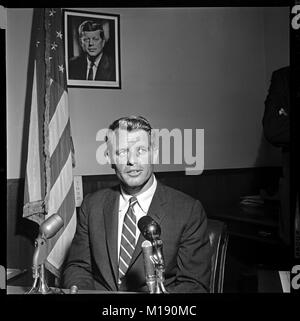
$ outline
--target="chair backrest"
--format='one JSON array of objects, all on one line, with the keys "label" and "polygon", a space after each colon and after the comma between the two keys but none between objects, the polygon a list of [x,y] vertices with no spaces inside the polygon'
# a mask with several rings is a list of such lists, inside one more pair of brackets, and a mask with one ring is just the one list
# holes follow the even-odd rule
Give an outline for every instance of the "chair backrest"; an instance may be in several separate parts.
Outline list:
[{"label": "chair backrest", "polygon": [[218,220],[208,219],[208,232],[211,248],[211,268],[210,289],[210,293],[222,293],[223,291],[224,276],[225,268],[226,255],[228,242],[228,233],[226,224],[223,222]]}]

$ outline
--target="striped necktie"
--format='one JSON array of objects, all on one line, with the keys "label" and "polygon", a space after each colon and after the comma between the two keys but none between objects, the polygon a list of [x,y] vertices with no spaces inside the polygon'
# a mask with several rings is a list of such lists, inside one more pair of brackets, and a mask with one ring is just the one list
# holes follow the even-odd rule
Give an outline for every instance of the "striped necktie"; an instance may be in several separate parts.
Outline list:
[{"label": "striped necktie", "polygon": [[131,197],[129,201],[129,207],[125,215],[123,225],[120,248],[119,267],[119,279],[118,281],[120,286],[122,279],[125,275],[131,260],[135,248],[136,240],[136,216],[134,212],[133,208],[137,201],[136,197]]}]

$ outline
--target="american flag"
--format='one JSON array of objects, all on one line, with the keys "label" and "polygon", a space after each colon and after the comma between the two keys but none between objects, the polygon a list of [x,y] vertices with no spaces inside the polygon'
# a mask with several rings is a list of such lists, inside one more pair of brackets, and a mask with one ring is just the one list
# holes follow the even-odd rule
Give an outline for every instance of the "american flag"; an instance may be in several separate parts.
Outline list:
[{"label": "american flag", "polygon": [[66,81],[63,28],[63,18],[61,8],[39,8],[34,10],[31,41],[31,52],[34,56],[32,65],[33,73],[32,95],[30,117],[28,144],[28,153],[26,169],[23,216],[40,224],[56,212],[63,218],[64,226],[54,237],[49,240],[48,254],[45,266],[50,272],[59,277],[61,268],[75,231],[76,223],[76,212],[73,182],[73,170],[74,160],[68,104],[68,97]]}]

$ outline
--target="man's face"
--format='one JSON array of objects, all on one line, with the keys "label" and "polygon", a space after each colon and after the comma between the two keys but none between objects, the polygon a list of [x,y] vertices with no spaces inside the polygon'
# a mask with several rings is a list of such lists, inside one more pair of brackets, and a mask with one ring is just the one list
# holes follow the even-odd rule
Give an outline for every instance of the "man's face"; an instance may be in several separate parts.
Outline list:
[{"label": "man's face", "polygon": [[97,31],[88,31],[82,32],[81,39],[80,37],[81,44],[83,51],[87,53],[89,56],[94,57],[98,56],[102,51],[104,47],[105,43],[105,40],[100,37],[100,30],[95,30]]},{"label": "man's face", "polygon": [[113,163],[116,174],[122,184],[127,191],[138,192],[141,190],[148,181],[153,172],[152,155],[153,152],[150,139],[150,135],[144,130],[136,130],[129,132],[123,129],[115,130],[110,140],[110,152],[111,162]]}]

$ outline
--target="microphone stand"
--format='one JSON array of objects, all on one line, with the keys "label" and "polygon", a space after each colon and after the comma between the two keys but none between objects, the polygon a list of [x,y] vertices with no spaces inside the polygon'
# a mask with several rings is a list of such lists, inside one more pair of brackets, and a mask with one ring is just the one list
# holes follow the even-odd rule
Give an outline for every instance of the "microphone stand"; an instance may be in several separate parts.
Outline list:
[{"label": "microphone stand", "polygon": [[52,289],[47,285],[45,272],[45,268],[44,261],[47,255],[47,242],[43,235],[37,238],[35,242],[35,250],[33,258],[33,264],[32,269],[34,282],[30,290],[25,294],[57,294],[64,292],[60,289]]},{"label": "microphone stand", "polygon": [[165,271],[164,262],[162,251],[162,246],[163,244],[161,239],[156,239],[151,243],[153,244],[154,252],[153,259],[156,273],[155,292],[156,294],[160,294],[162,293],[166,294],[168,293],[166,289],[165,290],[164,281],[165,281],[164,274]]},{"label": "microphone stand", "polygon": [[150,293],[155,293],[159,294],[162,293],[166,294],[168,293],[164,285],[165,278],[164,277],[165,267],[162,248],[163,244],[162,240],[160,239],[161,231],[159,224],[151,217],[146,215],[139,220],[138,225],[141,232],[147,241],[150,241],[152,246],[152,251],[148,252],[148,256],[152,262],[152,266],[155,269],[155,275],[152,275],[154,272],[150,267],[151,275],[148,275],[148,272],[146,270],[146,281]]},{"label": "microphone stand", "polygon": [[63,222],[59,217],[52,215],[54,216],[47,220],[40,226],[40,232],[35,242],[35,249],[33,257],[32,272],[34,281],[32,286],[30,290],[24,294],[65,294],[61,289],[55,288],[56,289],[51,288],[47,285],[46,278],[45,264],[44,263],[47,257],[47,239],[53,236],[57,230],[61,228]]}]

